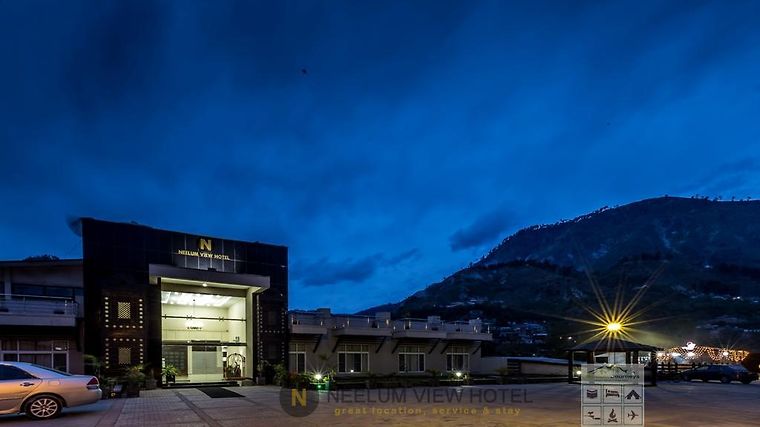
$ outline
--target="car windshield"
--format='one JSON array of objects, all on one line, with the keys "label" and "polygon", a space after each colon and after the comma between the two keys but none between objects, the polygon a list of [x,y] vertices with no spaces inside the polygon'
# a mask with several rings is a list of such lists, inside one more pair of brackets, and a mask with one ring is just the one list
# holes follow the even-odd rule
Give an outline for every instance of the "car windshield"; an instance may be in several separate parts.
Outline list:
[{"label": "car windshield", "polygon": [[33,366],[38,369],[41,369],[47,371],[53,372],[62,375],[67,376],[71,376],[74,374],[72,374],[58,370],[48,367],[35,364],[30,364]]},{"label": "car windshield", "polygon": [[744,372],[748,370],[744,367],[745,366],[740,365],[730,365],[730,369],[731,368],[737,371]]}]

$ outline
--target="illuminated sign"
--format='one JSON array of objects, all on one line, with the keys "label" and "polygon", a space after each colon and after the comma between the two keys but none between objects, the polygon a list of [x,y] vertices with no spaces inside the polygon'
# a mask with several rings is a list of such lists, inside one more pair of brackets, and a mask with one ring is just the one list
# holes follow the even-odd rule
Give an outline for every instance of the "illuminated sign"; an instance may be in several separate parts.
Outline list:
[{"label": "illuminated sign", "polygon": [[212,252],[213,245],[212,244],[212,239],[198,238],[198,250],[190,250],[182,249],[177,251],[177,255],[189,256],[219,260],[226,261],[230,261],[231,259],[228,255],[216,253]]}]

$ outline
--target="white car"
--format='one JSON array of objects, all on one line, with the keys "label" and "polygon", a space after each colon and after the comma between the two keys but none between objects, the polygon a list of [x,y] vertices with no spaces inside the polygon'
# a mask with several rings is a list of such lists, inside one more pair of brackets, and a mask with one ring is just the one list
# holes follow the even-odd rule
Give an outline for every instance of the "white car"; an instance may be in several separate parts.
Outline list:
[{"label": "white car", "polygon": [[100,400],[102,394],[97,377],[92,376],[74,375],[38,365],[21,362],[0,362],[0,414],[24,413],[32,419],[49,419],[59,415],[63,407],[70,407],[91,404]]}]

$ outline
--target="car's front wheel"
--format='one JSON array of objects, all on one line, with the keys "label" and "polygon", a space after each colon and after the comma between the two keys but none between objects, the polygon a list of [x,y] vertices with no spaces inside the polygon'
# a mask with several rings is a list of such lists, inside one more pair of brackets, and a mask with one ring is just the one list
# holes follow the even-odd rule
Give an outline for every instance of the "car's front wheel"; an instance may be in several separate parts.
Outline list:
[{"label": "car's front wheel", "polygon": [[32,419],[50,419],[60,415],[62,408],[62,403],[58,398],[47,395],[33,397],[26,405],[25,414]]},{"label": "car's front wheel", "polygon": [[749,384],[753,381],[750,379],[745,379],[741,381],[743,384]]},{"label": "car's front wheel", "polygon": [[723,376],[722,378],[721,376],[720,382],[726,384],[731,382],[731,379],[729,377],[725,376]]}]

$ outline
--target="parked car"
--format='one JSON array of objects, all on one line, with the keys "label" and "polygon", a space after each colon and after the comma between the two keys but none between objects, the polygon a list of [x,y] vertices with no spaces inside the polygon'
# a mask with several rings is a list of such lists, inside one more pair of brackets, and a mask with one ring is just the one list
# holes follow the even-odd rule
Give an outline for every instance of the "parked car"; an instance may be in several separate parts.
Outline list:
[{"label": "parked car", "polygon": [[0,414],[24,413],[29,417],[35,419],[50,419],[59,415],[63,407],[70,407],[90,404],[98,401],[101,397],[102,392],[97,378],[92,376],[74,375],[38,365],[21,362],[0,362]]},{"label": "parked car", "polygon": [[736,380],[744,384],[748,384],[755,380],[758,380],[758,374],[749,371],[741,365],[707,365],[682,372],[682,378],[687,381],[698,379],[706,382],[712,380],[718,380],[724,383],[729,383]]}]

